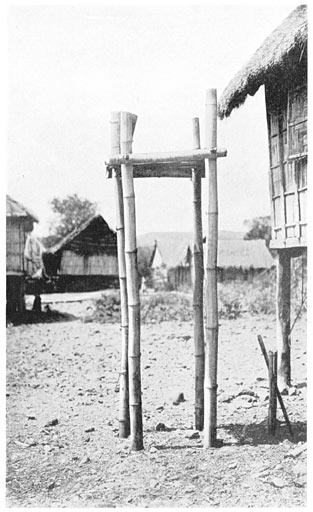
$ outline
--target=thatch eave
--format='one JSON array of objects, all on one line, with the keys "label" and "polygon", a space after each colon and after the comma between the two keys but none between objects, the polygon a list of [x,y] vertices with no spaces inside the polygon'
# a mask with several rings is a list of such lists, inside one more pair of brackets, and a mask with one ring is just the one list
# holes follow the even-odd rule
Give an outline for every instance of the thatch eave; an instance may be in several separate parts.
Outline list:
[{"label": "thatch eave", "polygon": [[248,62],[233,78],[224,91],[219,101],[218,108],[218,114],[221,119],[230,115],[233,109],[241,106],[245,101],[248,95],[254,96],[254,95],[260,87],[274,80],[283,83],[287,85],[289,81],[294,83],[298,68],[306,66],[308,30],[307,21],[307,9],[306,5],[300,5],[285,19],[281,25],[270,34]]},{"label": "thatch eave", "polygon": [[24,206],[24,205],[17,201],[7,194],[6,195],[6,217],[9,218],[27,218],[34,222],[38,223],[39,219],[29,208]]}]

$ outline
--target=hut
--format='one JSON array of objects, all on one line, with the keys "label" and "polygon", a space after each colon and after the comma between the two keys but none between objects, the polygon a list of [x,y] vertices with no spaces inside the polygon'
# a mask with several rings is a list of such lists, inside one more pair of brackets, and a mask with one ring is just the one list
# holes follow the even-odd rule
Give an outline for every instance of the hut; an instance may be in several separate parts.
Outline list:
[{"label": "hut", "polygon": [[44,269],[47,275],[51,277],[57,278],[56,290],[60,292],[82,292],[99,290],[118,286],[118,276],[117,243],[116,233],[110,229],[108,225],[101,215],[95,215],[88,219],[79,227],[74,230],[55,245],[47,250],[43,256]]},{"label": "hut", "polygon": [[152,279],[152,284],[154,289],[161,289],[176,290],[191,286],[191,275],[192,253],[190,248],[191,244],[186,242],[183,237],[178,244],[175,239],[164,241],[157,241],[156,239],[151,259]]},{"label": "hut", "polygon": [[218,110],[220,118],[228,117],[234,109],[243,104],[248,95],[252,96],[264,85],[267,118],[269,157],[269,183],[272,220],[272,239],[269,248],[277,250],[277,337],[278,359],[278,384],[281,389],[288,388],[291,382],[290,365],[290,278],[291,258],[305,253],[307,248],[307,216],[306,212],[307,182],[307,44],[308,34],[306,5],[299,5],[274,32],[270,34],[248,62],[234,77],[224,91],[219,101]]},{"label": "hut", "polygon": [[[255,277],[265,272],[269,271],[275,266],[275,262],[270,252],[267,248],[264,240],[244,240],[242,233],[220,231],[219,234],[219,239],[217,263],[218,267],[218,281],[221,282],[229,280],[246,281],[252,282]],[[157,233],[158,238],[155,242],[150,264],[152,271],[152,286],[157,289],[165,289],[176,290],[191,287],[193,280],[193,257],[192,250],[193,244],[192,233]]]},{"label": "hut", "polygon": [[25,278],[28,268],[28,261],[25,257],[25,248],[26,242],[31,232],[33,231],[34,223],[39,221],[36,215],[23,205],[6,194],[6,289],[7,311],[9,318],[16,313],[20,313],[24,311],[25,307],[24,292],[25,294]]},{"label": "hut", "polygon": [[267,248],[264,240],[227,240],[223,239],[219,240],[217,264],[218,266],[218,281],[220,282],[232,280],[253,282],[254,278],[270,271],[275,265],[274,259],[270,252]]}]

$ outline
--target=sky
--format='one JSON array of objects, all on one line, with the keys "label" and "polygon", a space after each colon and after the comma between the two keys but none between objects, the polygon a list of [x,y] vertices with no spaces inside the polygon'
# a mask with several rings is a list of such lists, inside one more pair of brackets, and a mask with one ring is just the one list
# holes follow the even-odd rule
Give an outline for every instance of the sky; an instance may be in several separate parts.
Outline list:
[{"label": "sky", "polygon": [[[114,230],[115,226],[115,206],[112,180],[105,179],[105,161],[110,157],[110,111],[127,110],[138,116],[133,145],[133,152],[167,151],[192,148],[192,117],[200,116],[200,131],[204,132],[203,119],[206,89],[216,86],[218,97],[237,71],[242,67],[266,38],[300,2],[272,2],[270,8],[266,2],[234,3],[202,3],[197,4],[180,2],[134,4],[60,5],[10,5],[8,20],[8,128],[7,193],[33,210],[41,220],[35,230],[38,235],[48,235],[53,219],[50,202],[53,197],[63,197],[75,193],[98,204],[98,210]],[[218,161],[219,228],[238,231],[244,230],[244,221],[270,213],[268,177],[268,156],[264,93],[262,87],[253,98],[249,97],[241,108],[233,112],[230,118],[218,122],[218,146],[227,148],[228,156]],[[137,233],[159,231],[190,231],[192,227],[192,187],[189,179],[137,179],[135,183],[137,226]],[[207,193],[203,186],[203,215],[206,210]]]}]

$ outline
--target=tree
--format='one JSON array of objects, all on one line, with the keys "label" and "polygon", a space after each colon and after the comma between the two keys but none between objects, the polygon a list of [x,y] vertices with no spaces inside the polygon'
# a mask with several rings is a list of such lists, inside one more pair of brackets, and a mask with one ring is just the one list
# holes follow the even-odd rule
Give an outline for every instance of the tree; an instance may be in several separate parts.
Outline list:
[{"label": "tree", "polygon": [[259,216],[261,217],[256,217],[249,221],[247,219],[244,224],[249,228],[243,239],[245,240],[264,239],[267,247],[268,247],[271,239],[271,216]]},{"label": "tree", "polygon": [[72,195],[69,195],[62,199],[57,197],[53,198],[50,204],[53,212],[57,215],[57,219],[54,223],[53,230],[49,238],[54,239],[54,243],[58,239],[62,238],[83,224],[87,219],[96,214],[97,210],[97,204],[85,199],[80,198],[76,193]]}]

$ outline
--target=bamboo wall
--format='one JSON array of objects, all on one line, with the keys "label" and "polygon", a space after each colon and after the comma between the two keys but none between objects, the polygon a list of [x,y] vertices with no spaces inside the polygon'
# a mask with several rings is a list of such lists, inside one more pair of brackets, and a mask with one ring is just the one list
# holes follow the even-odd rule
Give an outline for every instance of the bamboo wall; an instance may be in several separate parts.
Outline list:
[{"label": "bamboo wall", "polygon": [[25,218],[6,218],[6,269],[7,273],[21,273],[26,270],[24,256],[25,243],[27,235],[33,228],[33,224],[30,220]]},{"label": "bamboo wall", "polygon": [[267,93],[267,113],[270,160],[270,171],[269,175],[272,210],[272,237],[271,248],[276,249],[287,247],[307,247],[307,241],[306,237],[307,221],[306,207],[307,189],[307,86],[302,86],[289,91],[281,96],[279,105],[273,106],[272,98]]},{"label": "bamboo wall", "polygon": [[103,254],[83,255],[67,250],[62,251],[59,275],[97,275],[118,276],[118,266],[117,257],[114,255]]}]

